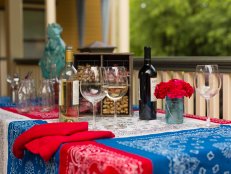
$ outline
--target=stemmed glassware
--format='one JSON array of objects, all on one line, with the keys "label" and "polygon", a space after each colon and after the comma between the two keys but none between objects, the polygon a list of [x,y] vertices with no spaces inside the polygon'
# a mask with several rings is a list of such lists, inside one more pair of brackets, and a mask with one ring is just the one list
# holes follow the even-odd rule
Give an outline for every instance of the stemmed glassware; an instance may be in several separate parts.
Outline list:
[{"label": "stemmed glassware", "polygon": [[17,103],[18,101],[18,92],[20,83],[20,79],[18,74],[16,72],[13,76],[9,75],[7,77],[7,82],[10,83],[12,95],[12,103]]},{"label": "stemmed glassware", "polygon": [[[104,89],[108,98],[114,101],[114,125],[111,125],[114,126],[116,128],[122,128],[126,127],[126,125],[120,124],[118,123],[117,118],[117,111],[116,102],[119,100],[127,93],[128,89],[128,82],[127,73],[125,67],[121,66],[114,66],[110,67],[103,67],[102,70],[103,71]],[[109,126],[110,128],[110,125],[108,125]]]},{"label": "stemmed glassware", "polygon": [[197,65],[196,68],[194,79],[194,85],[197,92],[199,92],[200,95],[205,98],[206,102],[207,112],[207,116],[206,127],[211,127],[210,120],[210,106],[209,104],[210,98],[214,97],[219,91],[221,87],[221,79],[218,68],[218,65]]},{"label": "stemmed glassware", "polygon": [[88,101],[92,103],[93,109],[93,129],[97,129],[96,122],[96,117],[97,103],[101,101],[106,95],[105,91],[103,90],[102,81],[102,75],[100,67],[95,66],[91,67],[88,67],[82,71],[83,78],[80,83],[80,91],[83,97]]}]

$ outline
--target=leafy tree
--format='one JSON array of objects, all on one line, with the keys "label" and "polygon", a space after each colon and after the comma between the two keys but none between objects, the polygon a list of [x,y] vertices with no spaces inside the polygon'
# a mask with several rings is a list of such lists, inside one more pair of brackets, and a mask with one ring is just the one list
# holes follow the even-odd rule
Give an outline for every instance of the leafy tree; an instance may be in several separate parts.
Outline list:
[{"label": "leafy tree", "polygon": [[216,0],[130,0],[130,39],[131,51],[135,53],[137,56],[143,54],[143,45],[150,45],[152,48],[152,55],[155,56],[224,56],[231,55],[231,0],[222,0],[224,1]]}]

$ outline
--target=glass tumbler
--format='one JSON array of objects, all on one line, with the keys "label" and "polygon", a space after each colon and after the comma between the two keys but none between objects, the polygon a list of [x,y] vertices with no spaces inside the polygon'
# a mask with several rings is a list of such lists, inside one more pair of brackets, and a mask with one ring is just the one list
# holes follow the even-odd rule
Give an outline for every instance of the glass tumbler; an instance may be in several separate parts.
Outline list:
[{"label": "glass tumbler", "polygon": [[53,109],[54,101],[54,95],[53,91],[52,87],[53,88],[52,84],[50,80],[45,79],[41,81],[41,83],[38,94],[38,100],[39,110],[42,112],[48,112]]},{"label": "glass tumbler", "polygon": [[34,79],[29,79],[28,86],[29,94],[29,98],[30,104],[29,102],[30,107],[30,111],[34,111],[35,110],[37,105],[37,100],[36,102],[37,98],[35,84],[35,83]]},{"label": "glass tumbler", "polygon": [[24,112],[22,113],[29,112],[30,110],[30,80],[28,79],[23,79],[25,80],[21,80],[19,87],[18,94],[18,99],[16,103],[16,107],[19,113],[20,112]]},{"label": "glass tumbler", "polygon": [[174,98],[172,99],[168,97],[166,97],[165,109],[166,111],[166,123],[171,124],[182,124],[183,122],[184,106],[184,100],[183,96],[182,98]]}]

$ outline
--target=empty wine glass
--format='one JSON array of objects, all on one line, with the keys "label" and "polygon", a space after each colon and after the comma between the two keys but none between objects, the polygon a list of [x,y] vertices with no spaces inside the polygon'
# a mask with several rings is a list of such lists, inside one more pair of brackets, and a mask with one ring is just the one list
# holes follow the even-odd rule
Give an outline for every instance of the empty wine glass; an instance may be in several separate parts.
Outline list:
[{"label": "empty wine glass", "polygon": [[[108,98],[114,101],[114,125],[111,126],[114,126],[116,128],[124,128],[127,126],[121,123],[118,123],[117,118],[117,113],[116,102],[119,100],[127,93],[128,89],[128,84],[127,73],[125,67],[119,66],[115,66],[111,67],[106,67],[102,68],[103,74],[104,85],[104,89]],[[109,127],[112,125],[108,125]]]},{"label": "empty wine glass", "polygon": [[88,67],[82,71],[83,78],[80,83],[80,91],[83,97],[87,100],[92,103],[93,109],[93,128],[96,129],[96,117],[97,103],[101,101],[106,95],[106,94],[102,87],[102,76],[101,69],[98,67]]},{"label": "empty wine glass", "polygon": [[13,76],[9,75],[7,75],[7,81],[10,85],[11,87],[12,97],[11,95],[12,99],[12,103],[17,103],[18,101],[18,92],[20,83],[20,79],[18,74],[16,72]]},{"label": "empty wine glass", "polygon": [[210,98],[214,97],[219,91],[221,87],[221,79],[218,68],[218,65],[197,65],[196,68],[194,79],[194,85],[197,92],[199,92],[200,95],[205,98],[206,102],[207,114],[206,127],[211,127],[210,120],[210,109],[209,104]]}]

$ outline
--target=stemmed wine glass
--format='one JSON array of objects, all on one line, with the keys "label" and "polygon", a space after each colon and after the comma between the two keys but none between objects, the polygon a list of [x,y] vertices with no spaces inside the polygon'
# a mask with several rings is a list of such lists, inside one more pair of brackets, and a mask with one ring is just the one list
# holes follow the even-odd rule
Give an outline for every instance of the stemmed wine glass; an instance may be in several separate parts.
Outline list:
[{"label": "stemmed wine glass", "polygon": [[[125,67],[121,66],[113,66],[111,67],[103,67],[102,70],[103,72],[104,88],[106,92],[107,97],[112,100],[114,101],[114,125],[111,125],[114,126],[116,128],[123,128],[126,126],[122,124],[118,124],[117,119],[117,113],[116,102],[119,100],[127,93],[128,89],[128,84],[127,73]],[[108,125],[109,126],[110,128],[110,125]]]},{"label": "stemmed wine glass", "polygon": [[197,65],[196,68],[194,79],[194,85],[197,92],[199,92],[200,95],[205,98],[206,102],[207,114],[206,127],[211,127],[210,120],[210,109],[209,104],[210,98],[214,97],[219,91],[221,87],[221,79],[218,68],[218,65]]},{"label": "stemmed wine glass", "polygon": [[83,78],[80,83],[80,91],[83,97],[88,101],[92,103],[93,109],[93,129],[97,129],[96,124],[96,111],[97,103],[103,99],[106,95],[105,91],[103,90],[102,81],[102,75],[101,70],[99,67],[93,66],[92,67],[88,67],[82,71]]},{"label": "stemmed wine glass", "polygon": [[18,91],[20,83],[20,79],[18,74],[16,72],[13,76],[9,75],[7,75],[7,82],[10,83],[11,88],[12,92],[12,103],[17,103],[18,101]]}]

